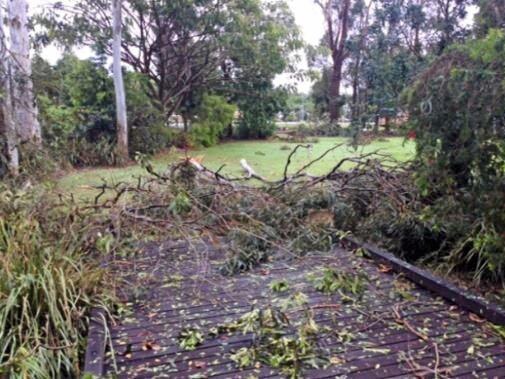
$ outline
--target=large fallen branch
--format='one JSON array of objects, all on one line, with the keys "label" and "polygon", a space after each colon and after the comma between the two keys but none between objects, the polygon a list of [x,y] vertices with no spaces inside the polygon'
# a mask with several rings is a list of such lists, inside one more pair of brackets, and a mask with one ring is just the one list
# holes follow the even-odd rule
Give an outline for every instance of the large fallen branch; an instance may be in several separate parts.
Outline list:
[{"label": "large fallen branch", "polygon": [[[242,261],[256,262],[265,259],[264,252],[280,254],[287,257],[326,246],[334,230],[331,223],[333,211],[332,204],[325,200],[330,197],[341,204],[359,202],[370,210],[380,206],[386,200],[399,209],[407,206],[415,192],[405,180],[405,170],[395,163],[385,168],[380,161],[389,158],[377,152],[373,152],[339,159],[327,173],[322,175],[312,175],[307,172],[341,145],[337,145],[327,150],[300,168],[291,171],[295,154],[303,149],[309,149],[311,145],[297,145],[288,156],[281,179],[269,180],[260,174],[243,158],[240,163],[244,171],[243,176],[231,176],[223,173],[224,165],[213,171],[194,158],[187,158],[173,164],[165,172],[157,172],[149,162],[141,162],[149,174],[137,178],[135,183],[122,182],[113,184],[105,183],[96,187],[99,191],[92,204],[86,207],[93,209],[107,208],[110,215],[110,228],[116,236],[122,235],[119,228],[135,229],[138,235],[168,234],[190,239],[208,236],[225,236],[230,243],[229,250],[238,267],[244,267]],[[311,216],[314,212],[327,213],[326,226],[311,227]],[[309,200],[315,196],[322,196],[318,201]]]}]

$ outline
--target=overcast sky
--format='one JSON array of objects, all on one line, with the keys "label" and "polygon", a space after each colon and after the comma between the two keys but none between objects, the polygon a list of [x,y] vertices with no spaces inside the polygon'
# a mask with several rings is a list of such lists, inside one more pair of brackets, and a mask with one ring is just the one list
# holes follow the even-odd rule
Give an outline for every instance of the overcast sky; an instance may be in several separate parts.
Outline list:
[{"label": "overcast sky", "polygon": [[[287,0],[295,16],[296,22],[300,29],[304,40],[308,43],[314,45],[318,44],[324,33],[324,20],[320,9],[315,5],[313,0]],[[286,84],[291,83],[296,84],[299,92],[308,93],[310,90],[312,84],[310,81],[298,82],[290,79],[288,75],[279,75],[275,81],[278,84]],[[307,67],[305,60],[300,65],[301,70]]]}]

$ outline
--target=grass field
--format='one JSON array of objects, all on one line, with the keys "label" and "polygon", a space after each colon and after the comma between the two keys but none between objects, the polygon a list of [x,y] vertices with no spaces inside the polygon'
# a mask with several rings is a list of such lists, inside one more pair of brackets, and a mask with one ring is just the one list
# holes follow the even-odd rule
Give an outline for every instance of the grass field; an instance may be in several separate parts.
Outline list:
[{"label": "grass field", "polygon": [[[241,141],[221,144],[210,148],[190,150],[186,153],[192,157],[199,158],[204,165],[212,169],[218,169],[222,164],[226,165],[222,173],[232,175],[242,175],[242,170],[239,162],[243,157],[253,167],[258,174],[270,179],[277,179],[282,177],[283,171],[288,155],[297,144],[277,141]],[[319,139],[313,146],[312,150],[302,149],[298,151],[292,160],[290,172],[294,171],[321,154],[328,149],[338,144],[344,145],[330,153],[323,159],[310,168],[309,173],[314,174],[322,174],[328,171],[341,159],[347,156],[353,156],[378,150],[382,153],[388,154],[400,161],[405,161],[413,157],[415,144],[398,137],[375,141],[371,144],[360,147],[357,150],[348,145],[348,140],[344,138],[329,137]],[[103,168],[78,170],[70,173],[61,178],[58,184],[59,189],[86,197],[91,194],[89,186],[101,184],[103,179],[109,182],[130,181],[136,176],[144,174],[144,170],[136,164],[125,168]],[[152,161],[154,166],[157,170],[162,170],[172,162],[185,156],[185,151],[175,151],[155,157]]]}]

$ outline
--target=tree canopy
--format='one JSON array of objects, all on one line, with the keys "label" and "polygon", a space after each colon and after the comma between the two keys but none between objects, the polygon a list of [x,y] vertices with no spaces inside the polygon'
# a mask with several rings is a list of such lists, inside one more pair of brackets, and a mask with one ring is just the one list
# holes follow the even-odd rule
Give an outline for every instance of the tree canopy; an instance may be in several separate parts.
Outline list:
[{"label": "tree canopy", "polygon": [[[124,64],[131,69],[148,77],[148,92],[162,112],[168,116],[183,109],[188,109],[194,101],[201,99],[201,92],[214,92],[222,94],[241,108],[243,128],[252,130],[259,128],[246,113],[250,112],[262,112],[267,123],[272,116],[268,103],[277,96],[272,85],[273,77],[290,68],[291,53],[300,47],[297,28],[286,4],[282,1],[236,0],[217,1],[213,0],[184,0],[172,1],[160,0],[152,2],[129,0],[123,2],[123,14],[124,20],[121,57]],[[40,41],[57,41],[65,46],[84,45],[91,46],[98,55],[111,55],[111,20],[108,2],[100,0],[79,1],[71,6],[58,5],[37,18],[38,22],[45,27],[45,32],[38,37]],[[244,93],[248,93],[247,100],[236,100],[245,98]],[[250,132],[259,136],[263,133]]]}]

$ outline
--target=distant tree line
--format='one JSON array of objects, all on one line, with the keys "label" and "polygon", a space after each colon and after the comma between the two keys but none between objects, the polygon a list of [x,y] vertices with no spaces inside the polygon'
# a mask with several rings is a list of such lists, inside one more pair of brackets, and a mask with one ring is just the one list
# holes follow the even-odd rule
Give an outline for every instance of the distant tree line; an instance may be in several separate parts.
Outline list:
[{"label": "distant tree line", "polygon": [[[400,95],[431,62],[446,51],[450,45],[464,41],[479,32],[465,19],[476,3],[480,3],[480,12],[477,19],[489,19],[485,14],[490,12],[495,14],[501,6],[492,1],[457,0],[314,0],[323,13],[326,24],[326,33],[319,46],[312,48],[309,54],[311,65],[323,72],[312,88],[312,95],[320,114],[328,114],[332,122],[338,121],[343,104],[348,104],[349,113],[345,115],[357,124],[367,121],[378,122],[379,117],[390,118],[396,116],[402,110],[399,101]],[[488,21],[477,21],[479,25]],[[341,94],[345,86],[345,95]]]}]

